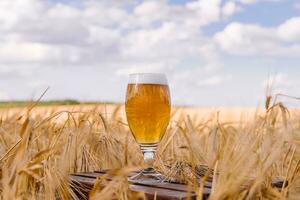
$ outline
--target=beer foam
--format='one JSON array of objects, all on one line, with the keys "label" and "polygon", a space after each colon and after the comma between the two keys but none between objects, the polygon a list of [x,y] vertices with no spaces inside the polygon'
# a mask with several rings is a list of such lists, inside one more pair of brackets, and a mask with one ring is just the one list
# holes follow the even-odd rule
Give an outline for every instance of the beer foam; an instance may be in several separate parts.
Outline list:
[{"label": "beer foam", "polygon": [[164,74],[156,73],[137,73],[135,74],[130,74],[129,77],[129,84],[134,84],[138,83],[143,84],[153,84],[168,85],[168,82],[166,76]]}]

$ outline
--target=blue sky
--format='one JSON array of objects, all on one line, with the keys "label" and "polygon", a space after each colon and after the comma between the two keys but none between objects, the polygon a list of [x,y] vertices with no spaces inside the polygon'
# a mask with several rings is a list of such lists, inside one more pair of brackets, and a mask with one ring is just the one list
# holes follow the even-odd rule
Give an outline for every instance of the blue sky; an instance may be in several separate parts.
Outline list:
[{"label": "blue sky", "polygon": [[[136,72],[160,72],[168,74],[173,104],[205,106],[256,106],[263,103],[267,80],[274,80],[273,93],[283,93],[295,96],[300,96],[300,38],[300,2],[295,0],[201,0],[194,1],[182,0],[143,1],[139,0],[105,0],[101,1],[91,0],[2,0],[0,6],[0,100],[15,100],[37,98],[46,87],[51,86],[44,99],[64,99],[69,98],[83,100],[123,102],[126,88],[128,74]],[[299,106],[300,102],[285,100],[288,105]]]}]

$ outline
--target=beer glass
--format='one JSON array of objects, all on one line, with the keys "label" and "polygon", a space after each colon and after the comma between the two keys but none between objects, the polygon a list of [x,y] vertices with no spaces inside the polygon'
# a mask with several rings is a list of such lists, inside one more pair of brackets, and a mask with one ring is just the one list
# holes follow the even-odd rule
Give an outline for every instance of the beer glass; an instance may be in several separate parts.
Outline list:
[{"label": "beer glass", "polygon": [[129,127],[136,141],[139,145],[144,157],[144,161],[148,164],[149,167],[143,170],[138,174],[130,179],[135,180],[149,178],[156,180],[162,180],[163,176],[153,168],[154,157],[157,147],[165,132],[169,123],[170,118],[171,104],[168,83],[165,74],[145,73],[139,73],[129,75],[129,82],[127,88],[126,101],[125,106],[127,119]]}]

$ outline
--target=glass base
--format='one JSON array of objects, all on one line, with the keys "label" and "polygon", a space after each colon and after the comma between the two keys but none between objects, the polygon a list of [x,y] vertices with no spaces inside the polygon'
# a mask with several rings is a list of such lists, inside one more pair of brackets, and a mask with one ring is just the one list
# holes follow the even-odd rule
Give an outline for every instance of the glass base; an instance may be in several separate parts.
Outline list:
[{"label": "glass base", "polygon": [[145,165],[146,163],[148,167],[145,169],[144,169],[137,174],[129,178],[129,182],[134,183],[146,184],[159,183],[164,182],[165,178],[163,175],[156,171],[153,167],[154,157],[158,144],[159,143],[154,143],[152,144],[140,144],[140,147],[143,154]]},{"label": "glass base", "polygon": [[160,183],[164,182],[165,178],[165,177],[154,169],[155,168],[150,167],[145,169],[144,169],[137,174],[129,178],[129,182],[136,183],[142,183],[140,184],[147,183],[149,184],[154,183]]}]

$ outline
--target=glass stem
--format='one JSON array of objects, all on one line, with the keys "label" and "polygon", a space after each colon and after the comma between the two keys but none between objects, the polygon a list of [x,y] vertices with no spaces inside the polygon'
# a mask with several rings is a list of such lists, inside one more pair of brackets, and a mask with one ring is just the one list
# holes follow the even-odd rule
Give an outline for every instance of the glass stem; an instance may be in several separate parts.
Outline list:
[{"label": "glass stem", "polygon": [[150,166],[152,167],[153,166],[154,158],[154,151],[144,151],[143,154],[145,163]]},{"label": "glass stem", "polygon": [[142,151],[145,163],[148,165],[148,168],[143,171],[146,172],[151,172],[149,171],[153,172],[154,170],[153,166],[154,160],[154,158],[156,150],[157,145],[141,145],[141,151]]}]

